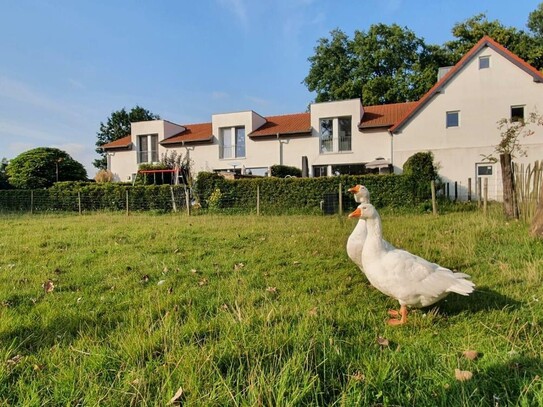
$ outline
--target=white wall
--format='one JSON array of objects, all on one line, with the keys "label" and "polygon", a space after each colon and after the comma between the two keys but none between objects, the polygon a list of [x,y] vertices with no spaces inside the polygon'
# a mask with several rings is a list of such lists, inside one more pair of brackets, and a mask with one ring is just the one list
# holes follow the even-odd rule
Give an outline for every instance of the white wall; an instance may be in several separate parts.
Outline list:
[{"label": "white wall", "polygon": [[[439,173],[446,181],[451,183],[451,193],[454,181],[466,186],[469,178],[475,183],[476,173],[476,163],[483,162],[483,157],[493,153],[494,147],[500,142],[500,132],[497,128],[497,121],[503,118],[510,118],[512,105],[525,105],[525,115],[536,110],[543,113],[542,84],[534,82],[532,77],[490,48],[483,48],[445,87],[402,128],[401,133],[394,135],[394,164],[397,172],[401,172],[401,167],[410,156],[419,151],[432,151],[439,166]],[[519,158],[515,161],[531,162],[543,157],[543,128],[535,128],[536,134],[520,141],[528,147],[528,158]],[[493,182],[499,184],[494,188],[489,189],[490,199],[501,199],[501,175],[497,164]],[[460,111],[459,127],[446,128],[446,111]],[[478,59],[480,55],[490,56],[490,68],[479,70]]]}]

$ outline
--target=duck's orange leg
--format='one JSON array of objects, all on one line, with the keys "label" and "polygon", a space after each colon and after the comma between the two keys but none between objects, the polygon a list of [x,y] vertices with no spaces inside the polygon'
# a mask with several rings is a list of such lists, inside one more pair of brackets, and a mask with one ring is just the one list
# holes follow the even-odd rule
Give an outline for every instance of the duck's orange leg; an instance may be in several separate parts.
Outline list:
[{"label": "duck's orange leg", "polygon": [[389,310],[388,313],[391,316],[396,317],[400,316],[400,319],[389,319],[387,323],[392,326],[402,325],[406,323],[407,321],[407,313],[408,315],[407,306],[402,304],[399,312],[395,310]]}]

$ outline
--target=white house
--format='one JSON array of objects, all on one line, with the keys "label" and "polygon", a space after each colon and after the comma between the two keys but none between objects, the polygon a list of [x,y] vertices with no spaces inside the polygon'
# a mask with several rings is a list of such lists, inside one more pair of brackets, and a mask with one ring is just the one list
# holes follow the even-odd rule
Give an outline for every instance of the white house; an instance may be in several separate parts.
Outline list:
[{"label": "white house", "polygon": [[[482,158],[492,153],[501,138],[496,122],[503,118],[522,118],[537,110],[543,99],[543,74],[488,37],[484,37],[453,67],[449,68],[432,89],[418,101],[376,106],[363,106],[359,99],[311,104],[310,112],[266,117],[253,111],[213,114],[209,123],[179,125],[163,120],[132,123],[131,135],[103,146],[108,156],[108,167],[119,181],[132,181],[141,163],[158,162],[162,155],[172,151],[190,155],[195,173],[202,171],[229,171],[266,175],[270,166],[277,164],[302,167],[302,161],[307,162],[309,176],[328,176],[338,174],[360,174],[369,169],[401,173],[404,162],[417,151],[432,151],[439,166],[439,173],[446,182],[459,186],[460,197],[465,196],[468,179],[472,179],[474,191],[476,180],[481,177],[489,177],[489,195],[493,200],[501,197],[499,166]],[[543,157],[543,128],[534,128],[535,133],[521,142],[527,147],[528,157],[517,157],[517,161],[532,162]]]}]

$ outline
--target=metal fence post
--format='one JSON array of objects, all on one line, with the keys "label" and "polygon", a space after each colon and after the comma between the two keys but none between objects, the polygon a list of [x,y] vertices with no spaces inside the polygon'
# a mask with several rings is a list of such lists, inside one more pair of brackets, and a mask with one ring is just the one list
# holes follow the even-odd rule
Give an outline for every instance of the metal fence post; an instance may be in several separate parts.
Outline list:
[{"label": "metal fence post", "polygon": [[343,184],[339,183],[339,189],[338,194],[339,200],[338,198],[339,206],[339,215],[341,216],[343,215],[342,194],[342,185]]},{"label": "metal fence post", "polygon": [[129,191],[130,190],[126,189],[126,215],[129,216]]},{"label": "metal fence post", "polygon": [[33,214],[34,201],[34,197],[33,190],[29,191],[31,192],[30,201],[30,213]]}]

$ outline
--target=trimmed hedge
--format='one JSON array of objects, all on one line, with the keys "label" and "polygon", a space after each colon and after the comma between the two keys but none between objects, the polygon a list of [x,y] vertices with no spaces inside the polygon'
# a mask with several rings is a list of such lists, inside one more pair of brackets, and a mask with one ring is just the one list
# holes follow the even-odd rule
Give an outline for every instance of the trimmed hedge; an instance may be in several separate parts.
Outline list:
[{"label": "trimmed hedge", "polygon": [[344,207],[348,208],[356,206],[351,195],[347,189],[357,184],[363,184],[370,190],[372,203],[377,207],[404,207],[416,205],[430,198],[430,187],[425,188],[425,193],[421,194],[421,189],[415,177],[400,175],[372,175],[354,176],[344,175],[336,177],[301,178],[291,178],[283,179],[270,177],[249,179],[227,180],[217,174],[200,172],[196,181],[196,192],[200,203],[205,209],[212,193],[218,188],[221,192],[218,207],[223,208],[255,208],[256,192],[257,185],[260,190],[260,204],[262,208],[289,209],[293,208],[306,209],[320,208],[320,204],[327,194],[338,194],[340,182],[342,186]]},{"label": "trimmed hedge", "polygon": [[[421,186],[415,177],[400,175],[374,175],[307,178],[283,178],[268,177],[232,180],[227,180],[215,173],[200,173],[197,179],[193,196],[204,209],[216,210],[218,209],[245,212],[256,212],[257,186],[260,194],[260,210],[266,213],[319,212],[322,204],[329,200],[336,201],[341,183],[343,206],[344,210],[354,209],[356,205],[347,189],[357,184],[363,184],[370,190],[372,203],[377,207],[413,207],[430,198],[430,189],[428,184],[421,195]],[[172,211],[172,189],[177,209],[181,210],[185,209],[185,190],[183,186],[157,185],[135,185],[115,183],[61,182],[48,189],[32,190],[0,190],[0,211],[78,211],[80,202],[82,211],[107,210],[126,210],[126,199],[128,191],[128,211],[145,210]]]},{"label": "trimmed hedge", "polygon": [[[118,183],[61,182],[48,189],[31,190],[0,190],[0,211],[79,211],[79,196],[81,200],[81,210],[85,211],[106,210],[126,210],[126,199],[128,190],[128,207],[129,211],[146,210],[170,211],[173,209],[172,192],[169,185],[152,185],[148,186],[140,185],[135,186]],[[179,209],[185,206],[185,195],[183,186],[172,186],[176,203]]]}]

